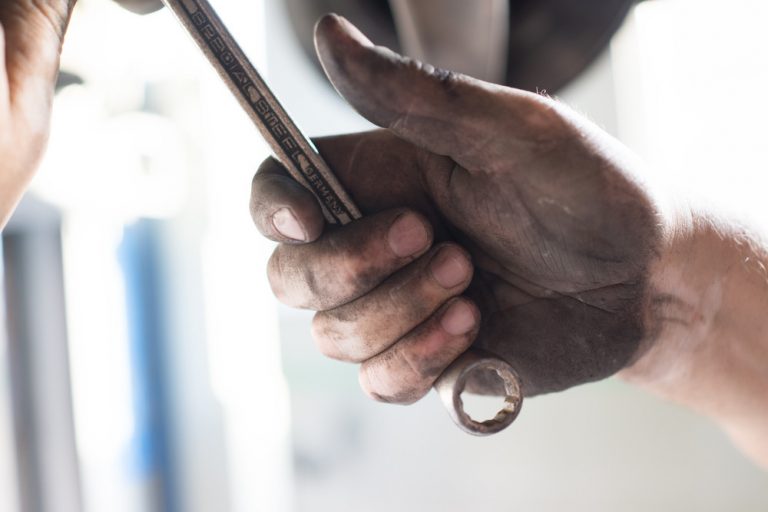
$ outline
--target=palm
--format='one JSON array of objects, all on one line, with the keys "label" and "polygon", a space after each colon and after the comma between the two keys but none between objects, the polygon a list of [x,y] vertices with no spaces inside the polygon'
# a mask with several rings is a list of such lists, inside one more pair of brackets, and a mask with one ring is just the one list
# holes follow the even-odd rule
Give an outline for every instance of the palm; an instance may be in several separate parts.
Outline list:
[{"label": "palm", "polygon": [[546,143],[533,168],[514,148],[501,160],[493,142],[486,146],[504,166],[486,170],[481,159],[464,159],[461,167],[451,159],[426,152],[383,131],[321,140],[321,149],[366,214],[394,207],[409,206],[422,212],[433,221],[438,239],[457,241],[471,253],[477,270],[468,292],[482,310],[483,324],[475,345],[501,356],[514,364],[527,386],[527,395],[557,390],[610,375],[625,365],[637,349],[642,327],[639,313],[643,296],[642,273],[652,238],[650,210],[643,195],[617,172],[610,160],[586,146],[574,146],[571,141]]}]

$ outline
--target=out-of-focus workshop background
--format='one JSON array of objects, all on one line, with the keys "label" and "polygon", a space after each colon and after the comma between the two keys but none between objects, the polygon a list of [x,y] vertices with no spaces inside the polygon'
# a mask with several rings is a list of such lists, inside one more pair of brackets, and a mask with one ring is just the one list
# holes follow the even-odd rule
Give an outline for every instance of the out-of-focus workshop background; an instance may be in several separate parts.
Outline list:
[{"label": "out-of-focus workshop background", "polygon": [[[615,379],[528,401],[512,428],[493,438],[471,438],[453,427],[434,394],[408,408],[370,402],[358,388],[355,367],[321,358],[309,336],[310,314],[279,307],[271,296],[263,268],[273,245],[259,238],[248,216],[249,180],[267,151],[254,128],[167,10],[138,17],[106,0],[78,0],[61,66],[71,75],[56,97],[49,152],[34,185],[2,236],[4,324],[0,346],[0,510],[7,512],[286,512],[522,510],[551,511],[768,511],[768,477],[733,448],[722,432],[702,417],[654,398]],[[764,229],[768,228],[768,155],[764,138],[768,107],[768,4],[763,0],[648,0],[632,8],[618,31],[587,68],[556,94],[630,146],[648,162],[649,179]],[[300,126],[313,136],[370,128],[329,87],[301,46],[285,0],[212,0]]]}]

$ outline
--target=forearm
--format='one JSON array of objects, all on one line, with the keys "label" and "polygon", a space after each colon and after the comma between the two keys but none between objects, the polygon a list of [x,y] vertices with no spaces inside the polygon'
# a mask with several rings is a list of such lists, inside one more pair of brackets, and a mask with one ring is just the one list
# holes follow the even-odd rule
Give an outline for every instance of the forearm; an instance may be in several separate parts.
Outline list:
[{"label": "forearm", "polygon": [[650,336],[637,361],[623,373],[626,378],[668,399],[679,402],[712,418],[724,428],[741,448],[761,464],[768,467],[768,270],[768,252],[765,244],[744,229],[717,221],[699,213],[677,222],[652,268],[646,313]]}]

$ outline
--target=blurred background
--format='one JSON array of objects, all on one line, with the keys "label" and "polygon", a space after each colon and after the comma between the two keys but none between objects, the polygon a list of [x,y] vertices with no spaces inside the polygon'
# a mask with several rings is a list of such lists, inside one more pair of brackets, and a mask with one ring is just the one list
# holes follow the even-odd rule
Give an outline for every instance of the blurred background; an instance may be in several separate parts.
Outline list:
[{"label": "blurred background", "polygon": [[[539,511],[768,510],[768,476],[743,457],[711,422],[613,379],[526,402],[522,415],[510,429],[492,438],[470,438],[452,425],[434,393],[410,408],[371,403],[358,388],[355,367],[321,358],[309,337],[310,314],[281,308],[271,297],[263,269],[273,246],[258,236],[248,216],[249,180],[268,150],[240,108],[167,10],[139,17],[107,0],[79,0],[65,47],[49,152],[32,188],[2,236],[3,325],[0,342],[0,510],[10,512],[385,511],[534,510]],[[308,53],[309,30],[318,12],[343,8],[381,43],[485,78],[556,95],[633,148],[648,162],[648,181],[675,191],[687,201],[706,203],[766,233],[768,169],[764,124],[768,114],[768,4],[763,0],[667,0],[594,2],[477,0],[382,1],[212,0],[214,5],[300,125],[311,136],[370,129],[329,87]],[[469,4],[485,15],[476,19],[461,10]],[[487,37],[475,46],[466,36],[480,33]]]}]

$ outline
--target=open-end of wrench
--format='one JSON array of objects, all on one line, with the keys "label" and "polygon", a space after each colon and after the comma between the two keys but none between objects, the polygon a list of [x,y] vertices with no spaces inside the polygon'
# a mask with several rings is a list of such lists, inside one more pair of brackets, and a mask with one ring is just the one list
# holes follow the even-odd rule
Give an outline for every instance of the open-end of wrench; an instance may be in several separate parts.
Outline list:
[{"label": "open-end of wrench", "polygon": [[[163,0],[167,7],[173,12],[234,95],[277,157],[294,179],[311,191],[320,202],[326,221],[332,224],[347,224],[362,217],[361,213],[310,140],[299,130],[246,56],[207,0]],[[523,395],[518,376],[508,363],[492,355],[471,348],[451,364],[436,381],[434,385],[454,422],[463,430],[474,435],[488,435],[501,431],[514,421],[522,407]],[[495,417],[486,421],[475,421],[464,410],[461,396],[473,372],[494,372],[504,384],[505,394],[504,405]]]}]

